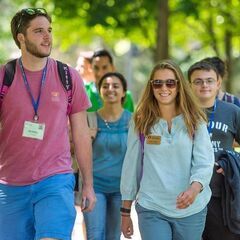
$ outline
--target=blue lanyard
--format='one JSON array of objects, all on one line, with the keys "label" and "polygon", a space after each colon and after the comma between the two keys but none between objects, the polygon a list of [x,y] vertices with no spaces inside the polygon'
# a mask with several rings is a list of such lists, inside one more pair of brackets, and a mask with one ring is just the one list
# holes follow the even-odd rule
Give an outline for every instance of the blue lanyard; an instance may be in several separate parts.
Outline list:
[{"label": "blue lanyard", "polygon": [[210,115],[208,119],[208,127],[207,127],[209,135],[210,135],[212,131],[211,124],[213,121],[214,123],[214,116],[217,105],[217,101],[215,99],[214,103],[213,110]]},{"label": "blue lanyard", "polygon": [[31,89],[25,73],[22,62],[21,58],[20,57],[19,62],[20,66],[24,83],[29,94],[31,99],[33,108],[34,108],[34,115],[33,119],[34,121],[38,121],[39,117],[37,112],[38,112],[39,105],[40,101],[41,93],[46,80],[46,74],[47,70],[48,58],[46,64],[43,70],[41,81],[41,84],[38,96],[37,101],[35,101],[34,97],[33,97]]}]

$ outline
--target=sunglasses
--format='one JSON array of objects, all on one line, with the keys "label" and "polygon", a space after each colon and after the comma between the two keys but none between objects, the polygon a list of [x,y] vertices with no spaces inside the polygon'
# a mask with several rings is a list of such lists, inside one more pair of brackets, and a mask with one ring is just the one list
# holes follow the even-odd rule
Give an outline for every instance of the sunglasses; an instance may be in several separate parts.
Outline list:
[{"label": "sunglasses", "polygon": [[18,33],[20,27],[22,23],[23,16],[27,16],[26,15],[30,16],[37,15],[47,15],[47,11],[43,8],[24,8],[26,9],[22,9],[21,12],[21,16],[20,16],[18,24],[16,29]]},{"label": "sunglasses", "polygon": [[155,89],[159,89],[163,87],[164,84],[167,88],[171,89],[176,88],[178,80],[174,79],[170,79],[164,80],[157,79],[149,81],[151,82],[153,88]]}]

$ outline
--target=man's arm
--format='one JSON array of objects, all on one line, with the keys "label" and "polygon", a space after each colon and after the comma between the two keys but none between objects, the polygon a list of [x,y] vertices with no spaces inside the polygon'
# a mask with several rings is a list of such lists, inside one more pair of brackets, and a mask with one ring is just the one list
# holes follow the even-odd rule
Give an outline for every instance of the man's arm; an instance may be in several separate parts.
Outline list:
[{"label": "man's arm", "polygon": [[92,145],[89,128],[87,122],[86,112],[84,111],[70,115],[70,122],[72,133],[73,142],[75,147],[75,152],[79,168],[82,178],[82,210],[87,211],[91,211],[95,204],[96,200],[93,188],[92,165]]}]

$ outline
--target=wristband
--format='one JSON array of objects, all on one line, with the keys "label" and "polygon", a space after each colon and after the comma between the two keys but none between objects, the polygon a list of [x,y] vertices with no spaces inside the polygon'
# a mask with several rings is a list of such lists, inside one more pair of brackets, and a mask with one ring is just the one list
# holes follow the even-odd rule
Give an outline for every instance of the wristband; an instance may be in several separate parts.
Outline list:
[{"label": "wristband", "polygon": [[120,209],[121,214],[122,213],[126,213],[130,214],[131,213],[131,209],[122,207]]},{"label": "wristband", "polygon": [[130,217],[130,214],[121,214],[122,217]]},{"label": "wristband", "polygon": [[203,186],[200,182],[196,181],[193,181],[191,184],[191,185],[195,182],[199,183],[201,186],[199,193],[201,193],[203,190]]}]

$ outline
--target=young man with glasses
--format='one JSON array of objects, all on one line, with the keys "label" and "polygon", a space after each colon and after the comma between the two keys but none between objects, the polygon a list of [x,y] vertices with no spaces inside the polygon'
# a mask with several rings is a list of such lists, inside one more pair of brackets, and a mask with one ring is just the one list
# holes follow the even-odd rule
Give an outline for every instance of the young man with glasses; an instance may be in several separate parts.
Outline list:
[{"label": "young man with glasses", "polygon": [[[212,57],[209,57],[202,60],[208,62],[214,66],[216,66],[215,67],[219,74],[219,77],[221,84],[226,76],[226,68],[225,64],[223,60],[216,56]],[[235,104],[236,105],[239,107],[240,107],[240,99],[236,96],[227,92],[223,91],[222,88],[220,88],[218,94],[218,99]]]},{"label": "young man with glasses", "polygon": [[[194,93],[199,100],[202,107],[206,111],[208,118],[208,131],[211,139],[215,154],[215,161],[217,161],[220,154],[221,150],[226,150],[233,151],[233,144],[234,140],[240,143],[240,109],[234,104],[218,100],[217,97],[218,92],[221,86],[221,83],[217,69],[213,65],[206,61],[200,61],[191,66],[188,71],[188,78]],[[223,214],[223,199],[221,193],[224,182],[224,173],[222,168],[215,166],[211,183],[212,196],[209,204],[208,205],[208,210],[205,228],[203,235],[204,240],[240,240],[240,235],[233,233],[229,230],[229,227],[224,225]]]},{"label": "young man with glasses", "polygon": [[[90,105],[83,83],[75,69],[69,68],[72,81],[72,100],[69,112],[68,108],[68,96],[59,78],[56,61],[49,57],[52,46],[52,35],[51,18],[43,8],[26,8],[16,13],[11,22],[11,29],[14,40],[21,51],[21,57],[17,59],[14,80],[3,100],[1,108],[0,160],[0,239],[8,240],[45,239],[53,239],[70,240],[76,214],[74,206],[74,177],[72,173],[68,132],[68,117],[71,125],[78,163],[83,177],[83,202],[82,207],[85,211],[89,211],[94,207],[95,197],[92,184],[91,142],[86,119],[86,110]],[[0,85],[2,86],[5,70],[5,65],[0,70]]]}]

